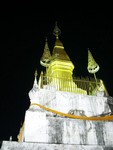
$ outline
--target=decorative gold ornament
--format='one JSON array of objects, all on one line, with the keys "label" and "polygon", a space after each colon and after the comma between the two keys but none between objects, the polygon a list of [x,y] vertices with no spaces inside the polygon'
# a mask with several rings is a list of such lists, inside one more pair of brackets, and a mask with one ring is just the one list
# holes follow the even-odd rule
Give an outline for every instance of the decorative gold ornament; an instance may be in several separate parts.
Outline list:
[{"label": "decorative gold ornament", "polygon": [[89,49],[88,50],[88,67],[87,68],[89,73],[93,73],[93,74],[97,72],[99,70],[99,66],[94,59]]},{"label": "decorative gold ornament", "polygon": [[43,54],[40,61],[40,64],[45,67],[48,67],[51,60],[51,56],[50,52],[47,41],[47,38],[46,38],[44,50]]},{"label": "decorative gold ornament", "polygon": [[100,69],[99,66],[94,59],[89,49],[88,50],[88,67],[87,68],[89,73],[95,74],[94,75],[94,76],[96,83],[96,87],[97,85],[97,81],[96,74],[95,73]]}]

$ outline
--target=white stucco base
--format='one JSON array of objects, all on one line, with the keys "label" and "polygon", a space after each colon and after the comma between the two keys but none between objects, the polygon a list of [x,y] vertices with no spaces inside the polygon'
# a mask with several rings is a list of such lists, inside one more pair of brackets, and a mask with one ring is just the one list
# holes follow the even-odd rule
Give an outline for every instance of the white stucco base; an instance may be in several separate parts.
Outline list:
[{"label": "white stucco base", "polygon": [[106,121],[108,122],[102,121],[89,121],[85,120],[73,119],[63,117],[55,116],[50,116],[45,113],[45,111],[38,110],[32,111],[33,110],[28,110],[26,113],[24,128],[24,141],[27,142],[39,142],[55,144],[74,144],[99,145],[109,145],[113,144],[113,132],[112,128],[113,126],[113,122],[111,121]]},{"label": "white stucco base", "polygon": [[[52,109],[66,113],[68,113],[72,110],[74,110],[78,113],[76,110],[81,110],[83,111],[85,116],[95,116],[103,114],[110,113],[111,111],[107,103],[107,98],[102,96],[93,96],[77,94],[69,92],[65,92],[57,91],[54,89],[49,90],[47,89],[37,89],[36,91],[32,90],[29,93],[30,100],[31,104],[33,103],[37,103],[43,105]],[[80,115],[79,114],[75,114],[78,115]]]},{"label": "white stucco base", "polygon": [[[57,144],[68,144],[89,145],[109,145],[113,144],[113,130],[112,132],[113,122],[111,121],[91,121],[75,119],[64,117],[51,113],[37,106],[30,106],[30,108],[26,111],[24,124],[24,128],[23,137],[22,141],[27,142],[36,142],[40,143]],[[107,98],[102,96],[92,96],[75,94],[75,93],[57,91],[53,89],[54,90],[43,89],[39,89],[34,91],[33,90],[29,93],[31,104],[36,103],[61,112],[68,113],[73,112],[75,116],[76,115],[85,116],[97,116],[102,115],[109,114],[111,111],[108,104],[107,103]]]}]

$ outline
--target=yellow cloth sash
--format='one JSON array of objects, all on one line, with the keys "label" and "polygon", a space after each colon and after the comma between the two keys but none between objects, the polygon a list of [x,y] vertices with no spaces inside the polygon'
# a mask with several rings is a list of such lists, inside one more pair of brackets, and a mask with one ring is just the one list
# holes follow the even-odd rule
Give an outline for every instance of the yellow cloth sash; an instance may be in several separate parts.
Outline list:
[{"label": "yellow cloth sash", "polygon": [[66,117],[75,119],[88,120],[102,121],[106,121],[113,120],[113,115],[100,117],[99,116],[95,117],[91,117],[81,116],[77,116],[69,114],[63,113],[64,112],[60,112],[56,110],[54,110],[50,108],[44,106],[36,103],[32,103],[31,106],[33,105],[38,106],[43,109],[45,110],[53,113],[56,114]]}]

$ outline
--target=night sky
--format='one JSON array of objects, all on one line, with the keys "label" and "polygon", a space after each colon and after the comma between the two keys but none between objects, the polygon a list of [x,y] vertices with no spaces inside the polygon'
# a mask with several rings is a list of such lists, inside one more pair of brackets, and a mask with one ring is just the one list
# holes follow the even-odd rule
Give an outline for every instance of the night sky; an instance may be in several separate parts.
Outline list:
[{"label": "night sky", "polygon": [[75,76],[94,76],[88,73],[87,68],[87,49],[89,48],[95,60],[100,66],[100,70],[96,74],[97,78],[101,78],[104,82],[110,96],[113,96],[113,82],[112,84],[113,78],[113,16],[110,12],[106,13],[105,11],[98,11],[95,9],[89,9],[86,11],[77,11],[73,10],[69,11],[63,11],[47,13],[48,12],[30,14],[10,13],[5,14],[1,16],[0,25],[0,59],[1,63],[0,72],[0,83],[1,87],[0,102],[0,117],[1,121],[0,126],[0,140],[9,140],[9,136],[13,136],[13,140],[17,140],[17,134],[18,134],[21,122],[23,122],[24,118],[25,111],[29,108],[30,103],[28,93],[31,89],[33,85],[35,68],[40,75],[40,71],[45,69],[40,65],[40,58],[43,52],[45,42],[45,38],[47,37],[50,50],[52,52],[55,40],[55,36],[52,33],[57,20],[58,26],[61,30],[61,34],[59,38],[62,42],[67,53],[75,66],[74,73]]}]

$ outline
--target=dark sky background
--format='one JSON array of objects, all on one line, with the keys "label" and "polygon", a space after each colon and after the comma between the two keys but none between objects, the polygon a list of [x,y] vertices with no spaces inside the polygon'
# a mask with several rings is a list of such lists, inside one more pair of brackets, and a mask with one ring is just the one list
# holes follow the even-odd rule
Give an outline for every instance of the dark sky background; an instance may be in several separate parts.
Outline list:
[{"label": "dark sky background", "polygon": [[0,140],[9,140],[9,136],[13,136],[13,140],[17,140],[16,136],[17,137],[21,123],[24,119],[25,112],[29,107],[30,102],[28,94],[32,87],[34,79],[34,72],[36,68],[39,74],[43,68],[40,64],[40,58],[43,52],[45,41],[45,37],[49,38],[48,39],[48,43],[51,53],[53,48],[55,40],[55,36],[52,34],[55,24],[56,20],[61,31],[61,35],[59,37],[62,42],[67,53],[75,66],[74,72],[75,76],[94,76],[88,73],[87,68],[87,49],[89,48],[95,60],[100,66],[100,70],[96,74],[97,78],[101,78],[104,82],[110,96],[113,96],[113,45],[113,15],[109,12],[102,11],[98,11],[95,9],[88,9],[84,11],[75,11],[75,9],[72,10],[53,12],[48,13],[47,11],[33,14],[29,13],[11,13],[7,12],[6,14],[3,12],[0,19],[0,59],[1,63],[0,72],[0,83],[1,87],[0,102]]}]

